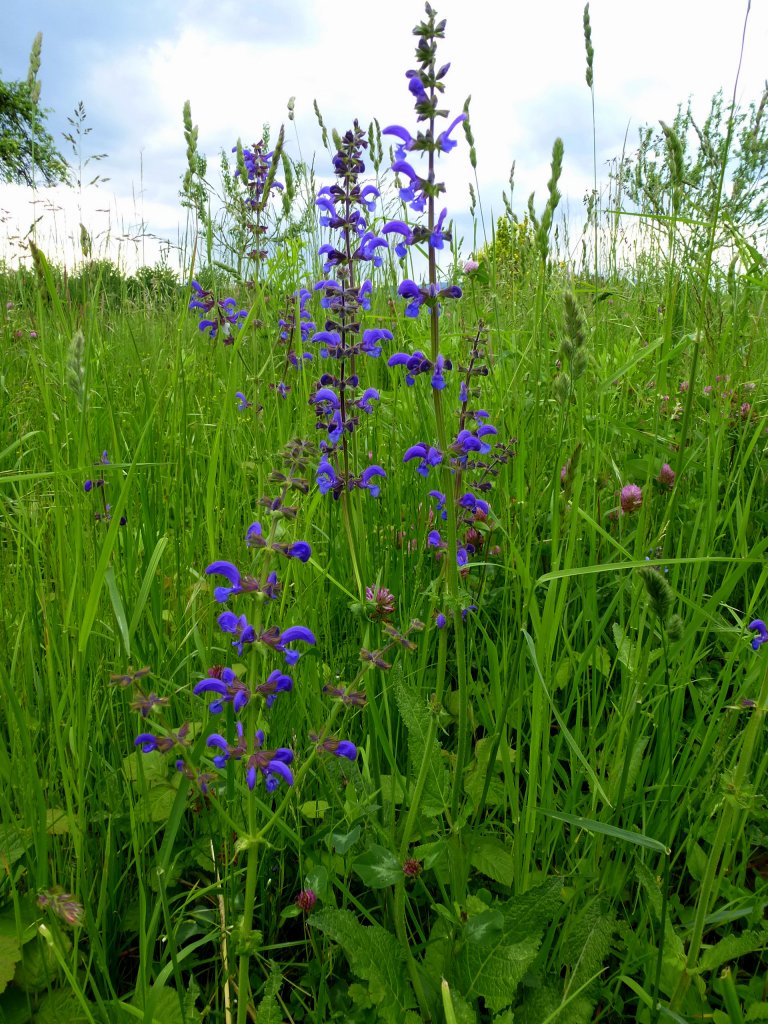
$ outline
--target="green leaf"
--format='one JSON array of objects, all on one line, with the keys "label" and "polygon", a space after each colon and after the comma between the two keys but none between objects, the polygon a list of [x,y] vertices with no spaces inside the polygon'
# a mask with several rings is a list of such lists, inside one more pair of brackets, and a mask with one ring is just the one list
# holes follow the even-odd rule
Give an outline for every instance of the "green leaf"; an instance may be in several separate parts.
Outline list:
[{"label": "green leaf", "polygon": [[394,936],[379,925],[362,926],[352,912],[346,910],[326,909],[311,915],[308,922],[311,927],[315,927],[341,946],[349,962],[351,970],[359,977],[368,982],[370,997],[377,1009],[379,1017],[390,1024],[401,1024],[407,1010],[415,1006],[413,993],[405,977],[404,966],[405,954]]},{"label": "green leaf", "polygon": [[34,1024],[78,1024],[92,1024],[95,1018],[95,1014],[85,1008],[73,993],[64,989],[57,989],[45,996],[38,1007],[34,1017]]},{"label": "green leaf", "polygon": [[464,934],[467,942],[474,943],[494,942],[500,940],[504,927],[504,917],[500,910],[490,909],[470,917],[464,929]]},{"label": "green leaf", "polygon": [[750,931],[744,932],[739,935],[729,935],[722,939],[704,952],[700,959],[699,966],[702,971],[714,971],[723,964],[732,961],[736,961],[744,955],[759,951],[764,951],[768,945],[768,929],[763,929],[759,931]]},{"label": "green leaf", "polygon": [[598,833],[664,854],[668,855],[672,852],[659,841],[641,834],[628,831],[596,820],[549,810],[538,808],[539,813],[594,833]]},{"label": "green leaf", "polygon": [[131,649],[129,631],[127,617],[121,595],[118,589],[113,566],[109,566],[105,571],[104,576],[113,609],[123,643],[127,659],[130,660],[131,654]]},{"label": "green leaf", "polygon": [[536,957],[544,930],[549,926],[562,907],[562,882],[558,879],[551,879],[523,895],[497,905],[493,913],[501,912],[503,923],[501,934],[489,927],[486,942],[465,942],[447,964],[451,986],[469,1000],[482,996],[490,1010],[502,1011],[514,1002],[519,984]]},{"label": "green leaf", "polygon": [[341,855],[346,854],[351,847],[359,840],[362,831],[360,825],[356,825],[347,833],[331,833],[331,843],[336,852]]},{"label": "green leaf", "polygon": [[0,826],[0,848],[3,852],[3,860],[8,866],[12,865],[22,857],[33,843],[31,830],[12,826]]},{"label": "green leaf", "polygon": [[488,877],[501,884],[510,887],[514,879],[515,865],[514,858],[502,841],[492,836],[480,836],[470,838],[470,861],[473,867]]},{"label": "green leaf", "polygon": [[17,940],[9,936],[0,935],[0,993],[2,993],[14,976],[16,965],[21,958],[21,948]]},{"label": "green leaf", "polygon": [[263,995],[255,1014],[255,1024],[282,1024],[284,1017],[280,1006],[276,998],[282,986],[283,980],[283,975],[276,963],[270,962],[270,974],[264,986]]},{"label": "green leaf", "polygon": [[403,878],[402,866],[398,858],[390,851],[383,847],[373,844],[365,853],[355,859],[352,865],[353,870],[370,889],[378,889],[393,885]]},{"label": "green leaf", "polygon": [[405,686],[400,678],[394,683],[394,692],[400,714],[408,732],[409,775],[416,780],[425,757],[428,765],[420,810],[423,814],[434,817],[442,813],[450,802],[450,780],[446,766],[442,760],[439,745],[436,740],[430,711],[416,690]]},{"label": "green leaf", "polygon": [[144,1010],[145,1018],[149,1017],[153,1024],[200,1024],[202,1019],[199,1011],[185,1004],[185,1013],[182,1009],[178,993],[175,989],[162,985],[153,985],[147,995],[146,1003],[143,1002],[138,992],[132,1003],[138,1008]]},{"label": "green leaf", "polygon": [[0,1024],[27,1024],[32,1018],[32,1011],[28,997],[16,988],[10,988],[0,995]]},{"label": "green leaf", "polygon": [[300,813],[309,820],[322,820],[322,819],[330,807],[329,803],[323,800],[311,800],[303,803],[299,808]]},{"label": "green leaf", "polygon": [[492,1011],[502,1010],[513,1003],[519,984],[536,957],[541,939],[532,936],[518,943],[503,945],[496,938],[480,944],[466,943],[457,955],[451,973],[455,986],[468,1001],[481,996]]}]

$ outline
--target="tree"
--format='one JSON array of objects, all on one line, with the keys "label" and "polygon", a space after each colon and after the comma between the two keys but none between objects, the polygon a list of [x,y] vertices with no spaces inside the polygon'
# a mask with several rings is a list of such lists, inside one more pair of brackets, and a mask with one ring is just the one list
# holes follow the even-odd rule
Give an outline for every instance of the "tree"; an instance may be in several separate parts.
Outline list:
[{"label": "tree", "polygon": [[39,32],[35,37],[30,55],[28,75],[25,81],[7,82],[0,80],[0,181],[33,186],[39,176],[47,186],[68,181],[69,169],[65,159],[57,150],[55,142],[44,126],[46,111],[39,106],[41,84],[37,79],[43,35]]}]

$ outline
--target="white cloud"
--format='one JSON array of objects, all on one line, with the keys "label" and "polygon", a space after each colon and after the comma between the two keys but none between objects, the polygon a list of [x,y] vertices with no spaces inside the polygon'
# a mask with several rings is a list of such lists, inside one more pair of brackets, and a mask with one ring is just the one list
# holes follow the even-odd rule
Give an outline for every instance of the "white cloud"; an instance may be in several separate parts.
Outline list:
[{"label": "white cloud", "polygon": [[[305,0],[222,1],[190,0],[179,8],[178,30],[163,37],[107,41],[108,57],[81,70],[85,105],[97,101],[117,140],[100,170],[111,176],[114,198],[106,227],[89,205],[95,236],[116,238],[115,224],[131,227],[142,220],[134,195],[141,194],[145,223],[156,233],[171,231],[185,219],[176,197],[185,167],[182,108],[188,98],[200,131],[199,144],[215,177],[218,153],[241,137],[245,145],[259,140],[265,121],[275,130],[287,117],[287,98],[296,96],[296,125],[286,124],[289,153],[314,162],[319,177],[329,170],[311,104],[316,98],[328,127],[345,131],[354,117],[413,126],[413,112],[403,72],[413,64],[413,23],[422,16],[423,4],[409,0],[387,0],[385,16],[359,0],[339,0],[324,6]],[[552,142],[560,134],[567,142],[562,187],[576,211],[591,183],[591,98],[584,80],[585,63],[581,0],[543,0],[538,4],[516,4],[506,0],[434,0],[439,16],[448,18],[447,37],[440,45],[440,58],[453,64],[447,79],[446,107],[457,113],[469,93],[484,208],[499,214],[512,160],[516,161],[516,205],[521,211],[534,188],[539,206],[544,199]],[[634,148],[639,124],[673,118],[677,104],[693,93],[696,112],[703,116],[716,89],[722,85],[730,96],[738,61],[744,7],[719,0],[645,0],[640,9],[634,0],[592,0],[590,5],[594,48],[599,176],[604,177],[604,160],[620,152],[629,125],[628,148]],[[739,97],[757,100],[764,76],[762,59],[768,40],[768,5],[752,5]],[[453,217],[466,212],[471,171],[463,144],[445,162],[446,202]],[[57,194],[55,201],[67,209],[66,226],[55,237],[80,231],[69,200]],[[9,203],[8,193],[0,190],[0,207]]]}]

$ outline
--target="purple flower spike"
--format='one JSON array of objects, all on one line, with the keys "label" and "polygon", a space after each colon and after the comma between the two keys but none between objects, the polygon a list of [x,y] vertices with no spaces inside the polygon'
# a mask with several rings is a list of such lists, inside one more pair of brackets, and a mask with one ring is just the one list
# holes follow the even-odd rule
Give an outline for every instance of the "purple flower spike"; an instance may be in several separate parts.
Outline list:
[{"label": "purple flower spike", "polygon": [[763,643],[768,642],[768,628],[763,620],[757,619],[751,622],[748,628],[752,631],[758,634],[752,639],[751,643],[753,650],[757,651]]}]

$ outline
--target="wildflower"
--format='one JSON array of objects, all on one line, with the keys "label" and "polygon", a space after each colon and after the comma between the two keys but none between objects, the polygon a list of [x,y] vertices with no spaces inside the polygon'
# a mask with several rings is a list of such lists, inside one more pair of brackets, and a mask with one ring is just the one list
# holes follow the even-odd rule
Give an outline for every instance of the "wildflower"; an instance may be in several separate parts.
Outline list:
[{"label": "wildflower", "polygon": [[479,262],[473,259],[468,259],[463,266],[463,271],[465,274],[469,274],[477,270],[480,266]]},{"label": "wildflower", "polygon": [[156,707],[167,706],[170,702],[168,697],[161,697],[153,692],[147,696],[137,689],[135,698],[130,705],[130,710],[140,713],[143,718],[147,718],[151,712]]},{"label": "wildflower", "polygon": [[338,757],[343,757],[355,762],[357,756],[357,749],[354,743],[350,741],[327,738],[321,740],[319,736],[315,733],[311,732],[309,735],[312,742],[316,744],[317,751],[330,753]]},{"label": "wildflower", "polygon": [[218,618],[218,623],[222,631],[233,634],[235,638],[232,642],[232,646],[236,647],[239,656],[242,656],[243,648],[246,643],[253,643],[256,638],[254,627],[249,624],[245,615],[237,616],[232,612],[227,611],[221,614]]},{"label": "wildflower", "polygon": [[311,889],[302,889],[295,899],[295,904],[299,909],[305,913],[309,913],[315,905],[317,898],[315,892]]},{"label": "wildflower", "polygon": [[209,711],[213,714],[218,714],[222,712],[226,703],[231,703],[235,714],[239,713],[249,702],[251,693],[246,685],[242,683],[231,668],[227,667],[222,669],[219,677],[208,677],[204,679],[195,686],[193,692],[197,695],[210,692],[220,695],[209,704]]},{"label": "wildflower", "polygon": [[417,472],[426,478],[430,468],[441,464],[443,460],[443,454],[437,449],[424,443],[419,443],[407,449],[403,457],[403,462],[407,462],[413,459],[420,459],[419,464],[417,467]]},{"label": "wildflower", "polygon": [[227,561],[220,560],[210,564],[205,570],[206,575],[222,575],[230,581],[231,586],[227,587],[221,586],[215,588],[214,593],[215,600],[220,603],[224,603],[232,596],[247,592],[260,591],[260,586],[258,580],[251,576],[243,576],[234,564]]},{"label": "wildflower", "polygon": [[676,475],[674,471],[668,463],[664,463],[656,479],[661,484],[671,490],[674,485]]},{"label": "wildflower", "polygon": [[381,620],[389,618],[395,612],[395,597],[387,588],[379,587],[366,587],[365,594],[370,616],[375,620]]},{"label": "wildflower", "polygon": [[264,734],[262,730],[256,731],[250,749],[243,737],[243,726],[239,720],[236,724],[238,740],[237,744],[228,744],[225,738],[219,734],[211,734],[207,740],[207,746],[219,749],[221,753],[213,757],[214,764],[220,769],[224,767],[228,760],[240,760],[247,755],[246,768],[246,781],[249,789],[254,789],[259,773],[264,777],[267,792],[271,793],[278,787],[281,779],[289,785],[293,785],[293,774],[288,766],[293,760],[293,752],[287,748],[278,748],[271,750],[263,750]]},{"label": "wildflower", "polygon": [[398,295],[409,300],[405,310],[405,315],[412,318],[418,317],[421,306],[425,305],[430,309],[435,308],[439,314],[441,306],[438,300],[442,298],[461,298],[462,292],[459,286],[441,286],[437,284],[431,284],[421,287],[410,279],[406,279],[398,286]]},{"label": "wildflower", "polygon": [[235,392],[235,397],[239,400],[238,409],[239,411],[243,411],[247,408],[252,407],[252,402],[248,401],[243,393],[239,391]]},{"label": "wildflower", "polygon": [[370,402],[380,400],[380,396],[378,391],[374,388],[368,387],[360,398],[353,402],[355,406],[368,414],[373,413],[373,408]]},{"label": "wildflower", "polygon": [[176,769],[194,784],[200,791],[203,796],[209,796],[210,784],[214,779],[214,774],[207,772],[197,772],[183,761],[183,759],[176,760]]},{"label": "wildflower", "polygon": [[151,669],[147,666],[133,672],[129,671],[124,674],[110,674],[110,684],[125,687],[133,684],[137,680],[151,674]]},{"label": "wildflower", "polygon": [[134,741],[134,746],[140,746],[143,753],[147,754],[156,751],[167,753],[177,745],[184,747],[189,745],[187,738],[189,730],[189,723],[184,723],[176,733],[171,732],[164,736],[147,733],[139,734]]},{"label": "wildflower", "polygon": [[322,692],[338,699],[349,706],[362,707],[366,705],[367,699],[364,693],[352,690],[348,690],[343,687],[336,687],[329,685],[324,685]]},{"label": "wildflower", "polygon": [[403,874],[409,878],[415,878],[419,876],[423,870],[421,862],[415,858],[406,858],[402,866]]},{"label": "wildflower", "polygon": [[621,509],[623,514],[628,514],[639,510],[642,505],[642,493],[641,488],[633,484],[628,484],[622,488],[620,496]]},{"label": "wildflower", "polygon": [[366,468],[355,482],[356,486],[361,489],[366,489],[372,497],[377,498],[380,494],[380,488],[378,484],[374,482],[376,477],[382,477],[386,478],[386,473],[382,467],[374,464]]},{"label": "wildflower", "polygon": [[758,634],[752,639],[751,643],[753,650],[757,651],[763,643],[768,642],[768,628],[763,620],[755,619],[749,625],[749,630]]},{"label": "wildflower", "polygon": [[325,494],[332,490],[334,491],[339,483],[339,479],[333,467],[329,461],[326,455],[322,455],[316,473],[316,480],[320,494]]},{"label": "wildflower", "polygon": [[38,894],[37,901],[38,906],[44,909],[49,909],[70,926],[82,926],[84,918],[84,909],[82,905],[72,894],[66,892],[59,886],[44,890]]}]

